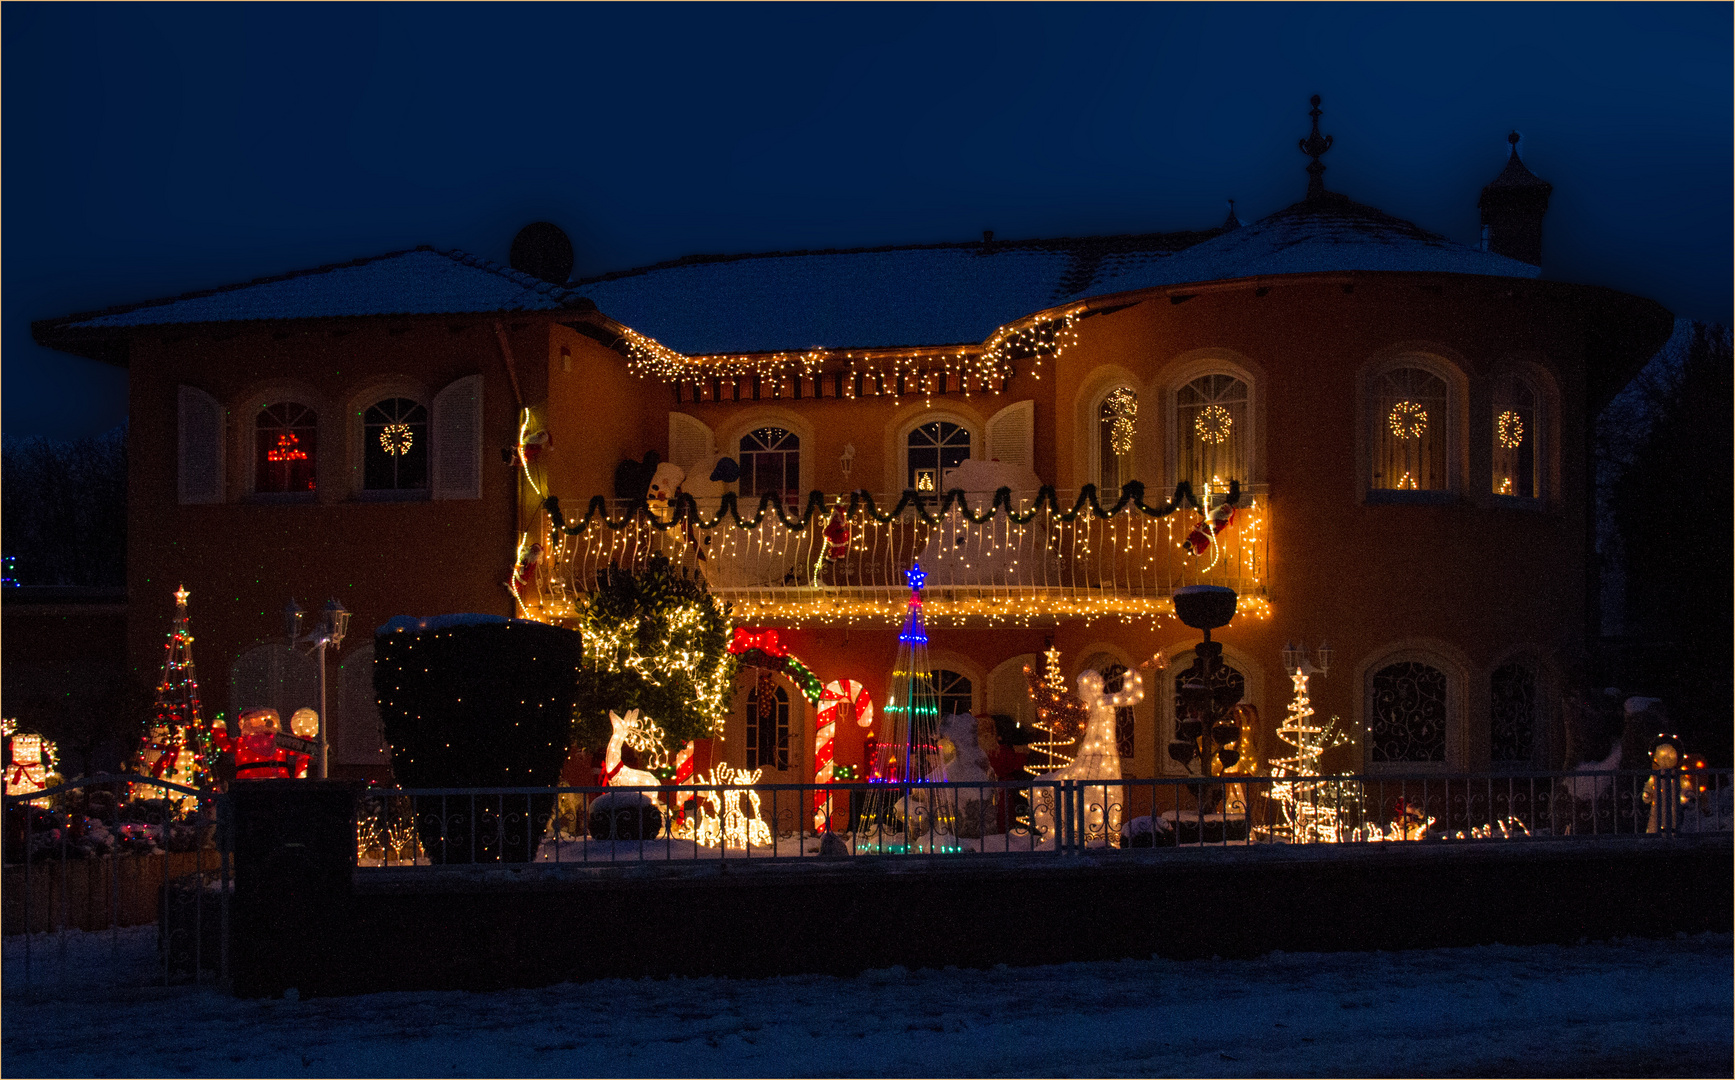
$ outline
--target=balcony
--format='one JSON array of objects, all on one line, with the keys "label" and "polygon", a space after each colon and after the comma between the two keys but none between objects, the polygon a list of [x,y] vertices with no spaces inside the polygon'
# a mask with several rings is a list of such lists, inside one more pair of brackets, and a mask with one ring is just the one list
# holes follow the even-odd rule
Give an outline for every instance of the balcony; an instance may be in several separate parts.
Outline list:
[{"label": "balcony", "polygon": [[520,592],[527,611],[550,620],[573,615],[582,596],[610,569],[634,570],[660,555],[687,573],[703,577],[740,622],[782,625],[901,621],[909,596],[904,574],[917,558],[927,573],[923,610],[931,624],[1041,625],[1074,619],[1172,616],[1172,591],[1183,585],[1214,584],[1236,589],[1243,617],[1268,615],[1264,581],[1268,556],[1269,499],[1261,492],[1241,490],[1231,521],[1212,537],[1201,527],[1206,519],[1184,488],[1169,502],[1150,505],[1129,498],[1098,511],[1093,488],[1082,492],[1017,492],[999,504],[987,493],[949,493],[944,501],[920,502],[913,493],[827,497],[815,491],[804,508],[743,507],[738,522],[727,504],[658,513],[641,504],[612,508],[595,499],[584,519],[567,520],[557,506],[544,519],[543,551],[534,587]]}]

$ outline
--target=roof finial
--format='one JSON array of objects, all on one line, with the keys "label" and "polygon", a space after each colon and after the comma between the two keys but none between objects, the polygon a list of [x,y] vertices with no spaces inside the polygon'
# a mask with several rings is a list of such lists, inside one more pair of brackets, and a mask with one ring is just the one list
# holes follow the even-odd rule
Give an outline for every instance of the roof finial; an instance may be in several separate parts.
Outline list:
[{"label": "roof finial", "polygon": [[1299,142],[1301,151],[1313,158],[1306,170],[1310,176],[1307,194],[1309,200],[1321,198],[1327,193],[1322,181],[1326,167],[1318,160],[1333,145],[1333,136],[1320,134],[1319,125],[1321,97],[1316,94],[1311,97],[1311,109],[1309,114],[1312,119],[1312,129],[1310,135]]}]

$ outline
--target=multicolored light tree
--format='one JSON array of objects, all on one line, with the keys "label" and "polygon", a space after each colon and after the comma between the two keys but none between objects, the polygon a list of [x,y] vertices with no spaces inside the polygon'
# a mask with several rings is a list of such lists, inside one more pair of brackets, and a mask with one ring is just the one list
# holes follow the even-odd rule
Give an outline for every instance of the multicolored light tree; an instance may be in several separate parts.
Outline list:
[{"label": "multicolored light tree", "polygon": [[134,761],[138,773],[196,789],[209,783],[213,755],[212,734],[204,719],[198,683],[191,652],[192,639],[187,604],[190,593],[182,586],[175,591],[176,613],[165,649],[165,660],[156,693],[156,701]]},{"label": "multicolored light tree", "polygon": [[[888,788],[869,792],[857,825],[857,850],[955,850],[953,816],[944,798],[930,798],[930,792],[910,793],[891,785],[942,783],[947,779],[944,761],[938,742],[939,701],[927,657],[928,642],[920,595],[926,576],[918,561],[905,575],[911,591],[885,707],[881,713],[882,735],[869,762],[869,782],[885,784]],[[899,833],[906,834],[899,841],[889,839]]]}]

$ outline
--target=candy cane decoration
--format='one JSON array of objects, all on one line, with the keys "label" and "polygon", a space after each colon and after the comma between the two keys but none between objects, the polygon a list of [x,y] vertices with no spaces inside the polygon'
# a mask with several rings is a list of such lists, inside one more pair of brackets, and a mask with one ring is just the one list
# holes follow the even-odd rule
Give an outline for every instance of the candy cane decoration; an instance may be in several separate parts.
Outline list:
[{"label": "candy cane decoration", "polygon": [[[816,784],[830,784],[834,775],[834,743],[837,721],[841,713],[854,716],[859,727],[871,727],[873,720],[873,706],[864,686],[859,682],[851,680],[829,682],[821,691],[815,752]],[[828,830],[830,793],[822,790],[815,793],[814,827],[818,831]]]}]

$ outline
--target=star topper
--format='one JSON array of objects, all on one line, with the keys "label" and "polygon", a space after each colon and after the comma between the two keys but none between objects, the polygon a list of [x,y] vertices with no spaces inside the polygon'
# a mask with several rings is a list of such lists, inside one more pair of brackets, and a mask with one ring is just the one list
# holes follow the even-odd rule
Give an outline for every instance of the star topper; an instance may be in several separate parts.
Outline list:
[{"label": "star topper", "polygon": [[178,607],[186,607],[190,593],[182,584],[174,594],[176,602]]},{"label": "star topper", "polygon": [[914,562],[906,574],[907,581],[913,592],[918,592],[923,588],[927,575],[918,562]]}]

